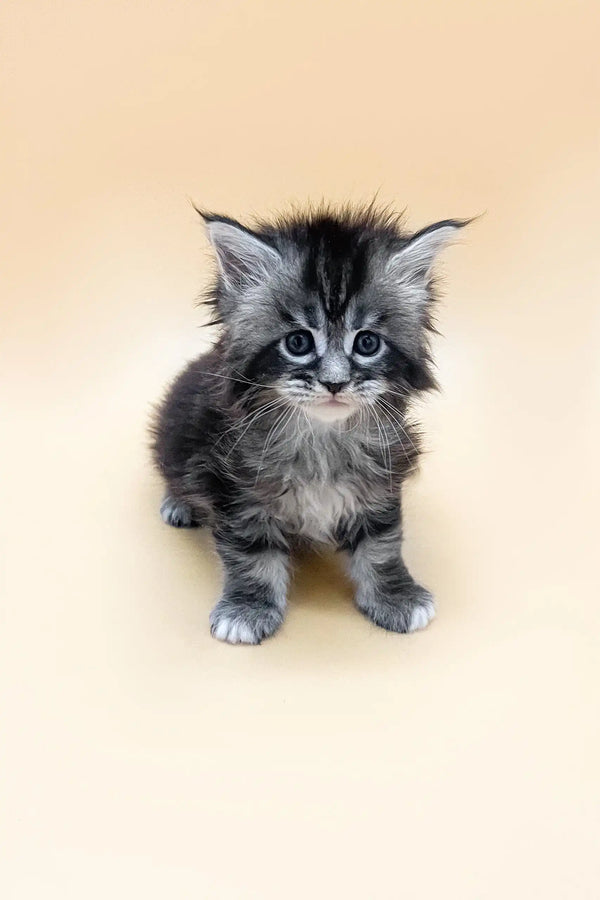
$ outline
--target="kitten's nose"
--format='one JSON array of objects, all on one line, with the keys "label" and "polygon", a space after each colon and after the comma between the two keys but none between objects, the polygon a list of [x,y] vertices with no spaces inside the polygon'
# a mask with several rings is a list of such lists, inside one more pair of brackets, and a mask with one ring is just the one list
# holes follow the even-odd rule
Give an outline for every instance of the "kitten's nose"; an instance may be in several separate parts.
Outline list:
[{"label": "kitten's nose", "polygon": [[342,389],[348,385],[349,381],[335,382],[321,381],[320,383],[333,395],[339,393]]}]

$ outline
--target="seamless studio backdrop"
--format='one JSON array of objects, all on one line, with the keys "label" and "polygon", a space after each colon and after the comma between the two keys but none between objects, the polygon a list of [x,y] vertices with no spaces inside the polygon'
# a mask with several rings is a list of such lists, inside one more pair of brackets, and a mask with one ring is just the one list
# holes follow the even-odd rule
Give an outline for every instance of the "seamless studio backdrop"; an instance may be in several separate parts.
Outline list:
[{"label": "seamless studio backdrop", "polygon": [[[600,895],[598,460],[600,369],[598,210],[600,206],[598,10],[594,0],[575,2],[333,2],[110,0],[5,0],[2,9],[2,261],[0,386],[2,771],[0,894],[8,900],[126,898],[410,898],[594,900]],[[440,218],[483,214],[445,255],[435,348],[442,391],[421,405],[427,452],[406,496],[407,559],[414,574],[437,594],[438,615],[428,630],[406,637],[378,631],[356,612],[337,559],[305,557],[298,566],[285,627],[258,648],[224,646],[210,638],[207,618],[221,579],[209,535],[170,530],[158,518],[161,487],[149,464],[146,431],[151,405],[171,377],[212,338],[195,303],[211,272],[207,241],[190,201],[246,219],[310,201],[369,201],[375,193],[406,213],[414,229]]]}]

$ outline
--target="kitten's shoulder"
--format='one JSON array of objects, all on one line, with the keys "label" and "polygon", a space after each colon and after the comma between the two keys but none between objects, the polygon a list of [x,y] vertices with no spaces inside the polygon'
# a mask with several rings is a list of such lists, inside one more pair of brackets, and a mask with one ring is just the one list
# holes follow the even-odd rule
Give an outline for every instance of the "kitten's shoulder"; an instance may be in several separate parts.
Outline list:
[{"label": "kitten's shoulder", "polygon": [[184,392],[199,393],[210,396],[214,393],[219,394],[224,380],[222,376],[223,364],[223,355],[218,345],[189,362],[172,383],[171,390],[176,388]]},{"label": "kitten's shoulder", "polygon": [[223,385],[227,384],[227,380],[219,377],[219,369],[222,364],[218,347],[191,361],[174,380],[168,389],[164,398],[157,408],[151,426],[152,450],[157,466],[162,470],[180,469],[193,456],[201,452],[204,446],[208,446],[222,425],[224,415],[222,403]]}]

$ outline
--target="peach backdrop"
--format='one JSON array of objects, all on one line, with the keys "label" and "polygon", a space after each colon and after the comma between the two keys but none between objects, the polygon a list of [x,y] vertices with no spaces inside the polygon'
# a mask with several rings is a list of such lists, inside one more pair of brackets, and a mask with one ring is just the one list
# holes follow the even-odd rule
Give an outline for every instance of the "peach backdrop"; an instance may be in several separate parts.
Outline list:
[{"label": "peach backdrop", "polygon": [[[1,655],[3,791],[0,884],[6,900],[126,898],[410,898],[416,900],[596,900],[600,894],[598,459],[600,373],[599,260],[599,18],[597,2],[455,2],[167,0],[4,0],[2,8],[2,217],[1,371],[2,595]],[[259,648],[231,648],[210,639],[206,620],[221,579],[208,536],[169,530],[158,519],[160,485],[147,464],[145,429],[149,407],[167,381],[208,339],[193,303],[209,271],[205,237],[188,199],[234,215],[264,214],[307,199],[366,200],[375,194],[408,211],[414,228],[438,218],[486,213],[444,257],[446,291],[437,350],[443,392],[423,406],[429,451],[407,497],[407,555],[414,571],[438,595],[439,613],[429,630],[405,638],[375,630],[354,610],[335,561],[306,559],[300,566],[283,632]]]}]

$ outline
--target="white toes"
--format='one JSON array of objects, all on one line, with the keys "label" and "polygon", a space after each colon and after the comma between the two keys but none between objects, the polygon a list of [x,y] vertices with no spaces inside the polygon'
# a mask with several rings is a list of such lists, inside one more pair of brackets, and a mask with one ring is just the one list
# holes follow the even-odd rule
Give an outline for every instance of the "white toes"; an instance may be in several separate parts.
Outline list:
[{"label": "white toes", "polygon": [[428,599],[421,604],[415,606],[412,612],[408,631],[411,632],[425,628],[433,618],[435,614],[435,606],[433,600]]},{"label": "white toes", "polygon": [[235,618],[225,615],[221,615],[213,625],[212,630],[213,636],[219,640],[233,644],[240,643],[253,644],[257,643],[257,639],[251,627]]}]

